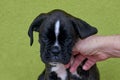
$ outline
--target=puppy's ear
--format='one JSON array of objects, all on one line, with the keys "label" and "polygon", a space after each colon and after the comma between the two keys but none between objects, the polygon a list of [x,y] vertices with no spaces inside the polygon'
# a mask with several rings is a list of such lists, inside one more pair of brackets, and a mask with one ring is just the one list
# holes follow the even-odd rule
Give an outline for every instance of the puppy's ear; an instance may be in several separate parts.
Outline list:
[{"label": "puppy's ear", "polygon": [[72,18],[71,19],[71,20],[75,30],[80,38],[82,39],[97,33],[97,29],[93,27],[84,21],[80,19],[74,17]]},{"label": "puppy's ear", "polygon": [[28,35],[30,38],[30,44],[32,47],[33,41],[33,31],[34,31],[38,32],[40,27],[40,26],[44,20],[45,18],[46,20],[47,15],[45,14],[41,14],[35,18],[30,26],[28,31]]}]

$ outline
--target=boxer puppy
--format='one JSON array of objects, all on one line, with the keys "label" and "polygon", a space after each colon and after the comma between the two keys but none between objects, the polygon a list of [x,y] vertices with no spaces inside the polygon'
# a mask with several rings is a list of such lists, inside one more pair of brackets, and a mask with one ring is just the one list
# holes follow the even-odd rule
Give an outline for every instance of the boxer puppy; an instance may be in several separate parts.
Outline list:
[{"label": "boxer puppy", "polygon": [[[72,48],[77,40],[79,38],[83,39],[96,33],[97,33],[97,29],[93,27],[84,21],[69,14],[62,10],[54,10],[52,11],[47,13],[43,13],[36,17],[33,21],[28,31],[28,34],[30,38],[30,44],[32,47],[33,41],[33,31],[35,31],[39,33],[40,52],[40,56],[42,60],[45,64],[45,69],[41,75],[39,76],[38,80],[99,80],[99,74],[96,64],[89,70],[88,71],[84,71],[82,68],[82,66],[85,62],[85,61],[82,63],[74,73],[70,73],[68,68],[67,70],[64,66],[65,65],[69,63],[71,58],[73,57],[72,52]],[[88,45],[89,47],[89,44]]]}]

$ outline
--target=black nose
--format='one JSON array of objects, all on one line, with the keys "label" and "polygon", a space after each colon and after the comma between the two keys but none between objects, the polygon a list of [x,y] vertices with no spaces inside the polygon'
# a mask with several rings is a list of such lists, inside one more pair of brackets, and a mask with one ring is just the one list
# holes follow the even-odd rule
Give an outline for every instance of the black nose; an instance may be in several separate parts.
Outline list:
[{"label": "black nose", "polygon": [[53,46],[52,48],[51,46],[51,51],[54,55],[58,55],[60,52],[60,47],[58,46]]}]

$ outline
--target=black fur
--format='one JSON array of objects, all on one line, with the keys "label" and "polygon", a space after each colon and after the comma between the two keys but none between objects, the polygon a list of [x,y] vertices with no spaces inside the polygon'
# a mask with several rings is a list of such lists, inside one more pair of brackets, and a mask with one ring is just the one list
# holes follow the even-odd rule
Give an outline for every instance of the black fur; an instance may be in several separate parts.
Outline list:
[{"label": "black fur", "polygon": [[[40,53],[42,61],[45,63],[46,67],[44,72],[40,75],[38,80],[61,80],[61,78],[59,78],[55,72],[51,72],[51,68],[52,68],[50,64],[49,63],[53,62],[62,63],[60,64],[65,64],[69,63],[70,60],[72,55],[72,48],[78,38],[80,38],[82,39],[92,35],[96,33],[97,33],[97,29],[93,27],[84,21],[78,18],[74,17],[71,15],[61,10],[54,10],[52,11],[47,13],[43,13],[39,15],[39,16],[34,19],[28,31],[28,34],[30,38],[30,45],[34,44],[33,43],[33,31],[39,32],[39,42],[41,46]],[[78,67],[77,72],[81,77],[81,78],[76,77],[78,76],[71,75],[73,74],[68,71],[70,70],[66,70],[68,74],[66,80],[99,80],[99,75],[98,70],[95,64],[90,70],[86,71],[84,71],[81,67],[82,65]],[[58,54],[53,53],[53,49],[55,40],[54,25],[57,20],[61,21],[60,22],[60,32],[58,38],[59,43],[60,47],[58,52],[56,53]]]}]

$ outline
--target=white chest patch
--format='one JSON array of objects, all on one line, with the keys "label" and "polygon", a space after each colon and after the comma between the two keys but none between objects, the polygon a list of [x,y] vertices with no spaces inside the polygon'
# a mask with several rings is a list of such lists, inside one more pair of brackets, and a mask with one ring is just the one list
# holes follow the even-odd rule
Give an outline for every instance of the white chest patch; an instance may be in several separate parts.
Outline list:
[{"label": "white chest patch", "polygon": [[52,73],[53,71],[56,72],[57,76],[61,78],[61,80],[66,80],[67,74],[66,70],[63,64],[57,63],[56,66],[51,69]]},{"label": "white chest patch", "polygon": [[55,35],[56,37],[55,46],[58,46],[58,37],[60,30],[60,21],[58,19],[55,24]]}]

